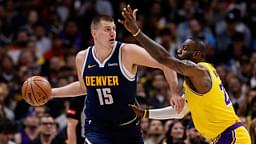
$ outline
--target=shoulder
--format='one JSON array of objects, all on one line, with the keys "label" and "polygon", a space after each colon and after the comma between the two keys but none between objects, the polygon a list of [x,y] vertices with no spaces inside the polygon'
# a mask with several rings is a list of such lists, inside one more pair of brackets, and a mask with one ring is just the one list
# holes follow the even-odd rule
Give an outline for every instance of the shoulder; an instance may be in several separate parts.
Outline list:
[{"label": "shoulder", "polygon": [[198,64],[200,68],[206,71],[213,70],[215,69],[213,65],[209,63],[205,62],[199,62]]},{"label": "shoulder", "polygon": [[88,50],[87,48],[86,50],[82,50],[77,53],[76,57],[78,58],[83,57],[87,54]]},{"label": "shoulder", "polygon": [[87,55],[88,51],[88,49],[80,51],[76,54],[76,65],[79,66],[83,65],[83,64],[85,60],[85,56]]},{"label": "shoulder", "polygon": [[122,47],[122,53],[125,53],[134,54],[134,52],[138,52],[142,50],[143,50],[143,48],[136,44],[126,43],[124,43]]},{"label": "shoulder", "polygon": [[181,60],[181,62],[185,65],[186,65],[187,68],[190,74],[188,75],[191,77],[198,78],[200,75],[200,77],[204,77],[207,76],[207,78],[209,74],[208,73],[209,70],[207,69],[209,68],[203,65],[200,64],[202,63],[196,63],[190,60]]},{"label": "shoulder", "polygon": [[203,65],[200,63],[196,63],[190,60],[180,60],[187,65],[192,66],[190,67],[194,67],[200,70],[205,71],[206,70],[207,72],[207,68]]},{"label": "shoulder", "polygon": [[127,51],[128,50],[132,49],[137,47],[139,45],[128,43],[123,43],[123,45],[122,49]]},{"label": "shoulder", "polygon": [[79,51],[76,56],[76,61],[79,61],[84,60],[84,59],[88,52],[88,49],[80,51]]}]

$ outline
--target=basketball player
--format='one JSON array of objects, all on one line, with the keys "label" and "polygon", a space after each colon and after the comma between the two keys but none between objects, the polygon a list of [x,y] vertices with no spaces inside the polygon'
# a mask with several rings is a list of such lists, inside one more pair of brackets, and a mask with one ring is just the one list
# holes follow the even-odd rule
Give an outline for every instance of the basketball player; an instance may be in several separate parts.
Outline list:
[{"label": "basketball player", "polygon": [[134,104],[136,92],[136,77],[137,65],[142,65],[162,69],[166,78],[169,82],[169,86],[173,94],[171,99],[179,112],[184,104],[184,99],[180,97],[176,91],[177,83],[176,73],[158,62],[154,59],[142,48],[134,44],[126,44],[116,41],[116,27],[112,18],[107,16],[97,16],[92,20],[91,27],[91,32],[95,45],[78,53],[76,57],[76,62],[79,81],[75,82],[63,87],[52,89],[53,97],[65,97],[76,95],[81,95],[87,91],[87,97],[85,103],[86,106],[85,111],[86,118],[85,125],[85,143],[102,144],[138,144],[143,143],[139,127],[137,124],[137,115],[129,108],[128,104]]},{"label": "basketball player", "polygon": [[[136,23],[136,13],[137,9],[133,10],[128,6],[122,10],[122,14],[124,18],[124,21],[119,20],[125,27],[152,56],[161,63],[176,71],[178,73],[184,76],[184,94],[188,104],[188,107],[192,115],[193,121],[197,130],[205,137],[212,140],[213,143],[220,144],[250,144],[250,137],[246,129],[235,114],[232,104],[215,69],[211,64],[204,62],[206,47],[203,42],[195,38],[189,38],[183,43],[181,48],[177,52],[177,56],[179,59],[170,56],[166,50],[147,36],[141,31]],[[176,113],[172,107],[149,111],[149,118],[171,118],[176,117],[181,118],[187,109],[186,106],[180,114]],[[169,111],[170,115],[165,113]],[[143,114],[147,115],[147,111]]]}]

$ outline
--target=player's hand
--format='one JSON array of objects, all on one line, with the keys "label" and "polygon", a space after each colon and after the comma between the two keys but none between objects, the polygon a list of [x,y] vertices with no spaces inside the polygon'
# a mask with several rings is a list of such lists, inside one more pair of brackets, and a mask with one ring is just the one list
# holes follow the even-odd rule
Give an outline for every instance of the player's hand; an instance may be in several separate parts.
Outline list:
[{"label": "player's hand", "polygon": [[132,10],[130,6],[131,5],[127,5],[127,7],[123,8],[122,12],[121,12],[124,19],[125,20],[120,20],[119,18],[118,22],[119,22],[124,25],[124,26],[130,33],[134,34],[139,31],[139,28],[136,22],[136,12],[139,10],[137,9]]},{"label": "player's hand", "polygon": [[129,106],[134,112],[137,116],[141,117],[145,116],[144,115],[145,110],[141,108],[138,104],[129,104]]},{"label": "player's hand", "polygon": [[183,109],[185,103],[185,99],[179,95],[172,95],[171,99],[170,100],[170,105],[174,107],[179,114]]}]

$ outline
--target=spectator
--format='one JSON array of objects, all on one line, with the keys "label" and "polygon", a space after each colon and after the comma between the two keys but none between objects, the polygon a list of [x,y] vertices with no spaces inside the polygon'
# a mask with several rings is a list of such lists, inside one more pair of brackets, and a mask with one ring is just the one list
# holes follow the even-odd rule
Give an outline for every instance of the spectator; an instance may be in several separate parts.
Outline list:
[{"label": "spectator", "polygon": [[152,81],[152,89],[150,93],[150,101],[149,103],[152,107],[157,108],[162,107],[160,106],[169,105],[166,103],[169,98],[167,97],[168,95],[168,86],[164,76],[160,71],[156,70],[153,72]]},{"label": "spectator", "polygon": [[249,88],[246,93],[245,98],[241,103],[241,105],[237,112],[240,116],[246,116],[250,115],[252,110],[253,110],[252,100],[256,97],[256,88]]},{"label": "spectator", "polygon": [[17,36],[15,40],[15,42],[12,46],[10,50],[8,50],[7,54],[11,57],[15,64],[16,63],[18,62],[18,58],[20,53],[22,49],[25,49],[30,39],[28,32],[24,29],[22,29],[18,31]]},{"label": "spectator", "polygon": [[82,34],[79,30],[77,23],[74,19],[70,19],[68,20],[67,21],[64,26],[64,30],[60,33],[60,37],[64,40],[64,45],[65,43],[66,47],[73,47],[79,49],[85,48],[84,47],[82,39]]},{"label": "spectator", "polygon": [[185,128],[181,121],[177,120],[174,120],[170,125],[167,132],[166,131],[166,135],[162,142],[163,144],[167,143],[165,144],[185,144],[184,140],[186,139],[186,135]]},{"label": "spectator", "polygon": [[148,132],[149,128],[149,122],[150,124],[149,119],[145,118],[142,118],[140,122],[140,123],[142,134],[143,139],[145,140],[149,139],[149,130]]},{"label": "spectator", "polygon": [[16,79],[15,70],[15,64],[13,60],[9,55],[5,54],[0,58],[0,82],[4,82],[7,83],[7,81],[9,85],[13,83],[14,83],[15,79]]},{"label": "spectator", "polygon": [[22,50],[19,56],[19,60],[18,65],[20,66],[24,66],[28,67],[29,71],[32,71],[30,72],[34,75],[39,75],[41,71],[41,68],[39,64],[38,66],[37,62],[36,64],[37,60],[35,53],[32,52],[28,50]]},{"label": "spectator", "polygon": [[46,106],[36,106],[38,107],[33,107],[33,109],[31,111],[32,115],[34,115],[39,118],[46,114]]},{"label": "spectator", "polygon": [[206,142],[205,138],[196,130],[192,121],[190,121],[187,126],[186,133],[187,137],[186,140],[186,144],[208,144],[208,142]]},{"label": "spectator", "polygon": [[15,144],[12,140],[14,132],[14,126],[10,120],[4,118],[0,118],[0,140],[1,144]]},{"label": "spectator", "polygon": [[253,68],[252,69],[252,76],[250,80],[250,87],[255,88],[256,88],[256,63],[251,63]]},{"label": "spectator", "polygon": [[256,142],[256,119],[253,119],[250,126],[249,131],[251,138],[252,144],[255,144]]},{"label": "spectator", "polygon": [[254,96],[251,101],[250,106],[250,111],[249,116],[250,114],[251,119],[255,119],[256,117],[256,97]]},{"label": "spectator", "polygon": [[173,31],[172,33],[171,30],[167,28],[162,28],[164,29],[160,30],[159,35],[159,37],[157,37],[157,42],[158,40],[160,44],[163,45],[164,48],[168,51],[169,51],[170,55],[175,56],[177,50],[179,45],[179,43]]},{"label": "spectator", "polygon": [[29,35],[33,35],[34,33],[33,28],[34,24],[38,23],[39,21],[40,16],[39,15],[37,11],[35,10],[30,10],[27,15],[27,23],[23,26],[24,30],[25,28],[29,34]]},{"label": "spectator", "polygon": [[49,37],[47,37],[47,33],[45,27],[42,23],[37,23],[33,25],[33,31],[35,36],[36,46],[38,50],[40,56],[43,56],[47,51],[51,49],[52,43]]},{"label": "spectator", "polygon": [[99,15],[100,14],[104,14],[112,17],[114,16],[112,3],[108,0],[96,0],[96,9]]},{"label": "spectator", "polygon": [[235,9],[230,10],[226,15],[225,21],[223,21],[220,23],[216,25],[215,29],[217,36],[218,44],[219,51],[222,52],[227,49],[227,46],[231,43],[231,39],[233,35],[237,32],[239,32],[243,33],[244,37],[244,42],[245,46],[249,47],[251,40],[251,33],[248,27],[242,22],[240,18],[241,18],[240,10],[235,8]]},{"label": "spectator", "polygon": [[167,132],[168,131],[170,126],[170,125],[175,121],[171,119],[164,122],[164,130],[166,134]]},{"label": "spectator", "polygon": [[52,42],[52,48],[48,49],[49,50],[45,52],[44,55],[43,54],[45,60],[48,61],[55,56],[61,58],[59,59],[64,59],[64,53],[63,49],[64,45],[63,44],[63,40],[58,36],[53,36],[51,40]]},{"label": "spectator", "polygon": [[245,98],[245,93],[243,89],[242,88],[243,83],[236,77],[232,77],[228,82],[227,89],[228,94],[231,101],[233,105],[235,110],[238,110],[241,104],[241,103]]},{"label": "spectator", "polygon": [[39,134],[37,138],[31,143],[34,144],[45,144],[43,143],[52,144],[65,144],[65,142],[63,138],[56,136],[58,135],[57,131],[58,132],[56,123],[53,118],[49,115],[45,114],[47,115],[42,116],[39,120]]},{"label": "spectator", "polygon": [[151,120],[149,125],[148,134],[148,139],[145,140],[145,144],[156,144],[160,143],[161,139],[162,140],[164,136],[164,131],[162,122],[159,120]]},{"label": "spectator", "polygon": [[38,130],[39,121],[38,117],[37,117],[33,115],[28,115],[24,120],[24,122],[23,122],[25,129],[20,132],[15,135],[15,142],[18,144],[29,144],[34,140],[37,138],[39,129]]},{"label": "spectator", "polygon": [[0,119],[3,118],[5,118],[13,121],[15,117],[13,112],[4,104],[6,103],[4,103],[7,96],[9,92],[8,90],[8,86],[4,83],[0,83]]}]

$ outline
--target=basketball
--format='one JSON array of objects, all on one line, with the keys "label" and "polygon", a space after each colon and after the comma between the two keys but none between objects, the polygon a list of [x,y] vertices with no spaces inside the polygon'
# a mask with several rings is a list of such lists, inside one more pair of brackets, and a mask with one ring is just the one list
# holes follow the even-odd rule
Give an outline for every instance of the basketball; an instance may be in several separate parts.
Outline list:
[{"label": "basketball", "polygon": [[39,106],[43,105],[48,102],[49,99],[52,94],[51,87],[50,83],[44,78],[40,76],[32,76],[25,81],[22,86],[22,95],[25,101],[29,104],[33,106]]}]

